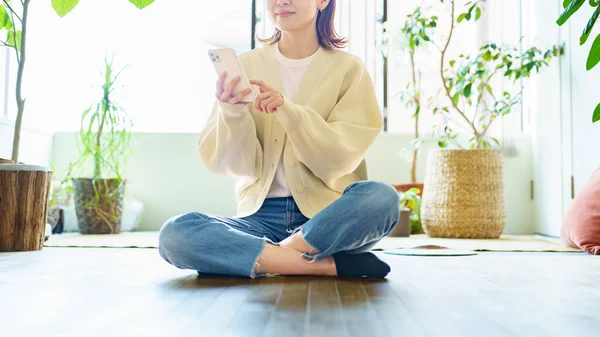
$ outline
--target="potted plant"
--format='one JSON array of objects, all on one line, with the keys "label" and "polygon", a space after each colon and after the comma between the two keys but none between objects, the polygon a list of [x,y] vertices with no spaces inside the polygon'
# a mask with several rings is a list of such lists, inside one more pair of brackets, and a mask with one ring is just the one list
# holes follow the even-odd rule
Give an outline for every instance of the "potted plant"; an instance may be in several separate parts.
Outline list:
[{"label": "potted plant", "polygon": [[420,191],[416,188],[408,189],[410,190],[398,192],[399,198],[400,217],[396,225],[393,230],[389,235],[391,237],[407,237],[413,234],[422,234],[423,232],[420,222],[420,217],[419,219],[421,202]]},{"label": "potted plant", "polygon": [[[126,161],[130,143],[132,123],[125,110],[114,101],[111,96],[115,89],[117,80],[122,70],[116,73],[113,69],[113,59],[105,58],[104,70],[102,74],[103,80],[101,98],[82,112],[81,127],[78,139],[79,155],[70,165],[64,183],[71,179],[74,195],[75,207],[79,231],[83,234],[115,234],[120,232],[122,216],[125,181],[122,176],[121,167]],[[91,161],[93,165],[92,175],[84,177],[79,175]]]},{"label": "potted plant", "polygon": [[[490,128],[494,123],[510,113],[521,100],[522,87],[515,93],[509,89],[499,92],[495,83],[529,78],[549,64],[552,58],[562,54],[563,48],[556,45],[545,51],[534,47],[522,52],[512,46],[502,46],[492,43],[482,45],[474,55],[461,55],[455,60],[446,60],[446,54],[452,40],[455,26],[466,20],[476,21],[480,18],[485,0],[467,2],[465,12],[456,16],[457,6],[454,0],[447,0],[450,8],[451,24],[446,38],[440,44],[440,65],[441,95],[431,100],[436,104],[430,109],[434,115],[441,117],[442,122],[434,128],[433,135],[440,149],[429,152],[426,170],[421,211],[421,221],[425,232],[431,237],[498,238],[504,229],[505,217],[502,152],[498,149],[500,142],[489,134]],[[459,149],[446,149],[450,144]],[[461,135],[467,135],[467,140],[460,139]]]},{"label": "potted plant", "polygon": [[[589,0],[589,6],[593,7],[597,7],[587,23],[580,38],[580,45],[585,44],[589,37],[600,15],[600,0]],[[563,8],[565,9],[558,19],[557,24],[561,26],[569,20],[571,16],[581,8],[586,1],[584,0],[563,0]],[[586,62],[586,68],[588,71],[595,67],[600,61],[600,33],[595,39],[593,43]],[[594,123],[600,120],[600,104],[599,102],[592,115],[592,122]]]},{"label": "potted plant", "polygon": [[[34,165],[26,165],[18,161],[21,130],[25,109],[25,99],[22,92],[23,78],[27,55],[27,33],[31,0],[12,1],[8,0],[0,0],[0,34],[7,37],[0,40],[0,46],[10,48],[14,53],[18,64],[15,90],[16,94],[17,112],[14,130],[11,160],[0,159],[0,225],[0,251],[25,251],[40,250],[43,244],[52,175],[51,169],[47,167]],[[52,0],[52,5],[56,13],[61,17],[67,14],[78,4],[79,0]],[[140,9],[150,5],[154,0],[128,0]]]},{"label": "potted plant", "polygon": [[437,16],[429,17],[425,16],[420,7],[416,7],[412,14],[408,14],[404,23],[400,30],[396,33],[388,21],[384,23],[384,33],[382,37],[382,45],[387,51],[384,56],[391,52],[399,52],[406,53],[410,62],[411,77],[404,90],[398,93],[402,102],[403,102],[408,110],[412,112],[412,117],[414,121],[410,178],[410,183],[398,184],[393,184],[397,191],[401,192],[416,188],[420,194],[423,189],[423,183],[417,180],[417,158],[421,142],[419,126],[419,114],[423,106],[422,101],[422,89],[421,73],[416,61],[417,53],[432,40],[433,31],[437,25]]}]

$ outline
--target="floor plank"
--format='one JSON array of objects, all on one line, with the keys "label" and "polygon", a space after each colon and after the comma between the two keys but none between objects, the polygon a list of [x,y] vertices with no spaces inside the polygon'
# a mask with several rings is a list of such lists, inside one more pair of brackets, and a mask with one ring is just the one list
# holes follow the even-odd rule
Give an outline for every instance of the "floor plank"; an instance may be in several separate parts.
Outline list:
[{"label": "floor plank", "polygon": [[341,337],[364,336],[409,336],[413,337],[458,336],[499,336],[556,337],[580,335],[597,335],[600,330],[600,257],[576,253],[483,253],[467,257],[419,257],[380,255],[393,266],[388,279],[380,281],[339,279],[322,277],[281,277],[254,279],[200,278],[192,271],[180,270],[165,263],[154,249],[45,248],[39,252],[0,254],[0,335],[10,337],[49,336],[178,336],[187,335],[243,337],[282,336]]}]

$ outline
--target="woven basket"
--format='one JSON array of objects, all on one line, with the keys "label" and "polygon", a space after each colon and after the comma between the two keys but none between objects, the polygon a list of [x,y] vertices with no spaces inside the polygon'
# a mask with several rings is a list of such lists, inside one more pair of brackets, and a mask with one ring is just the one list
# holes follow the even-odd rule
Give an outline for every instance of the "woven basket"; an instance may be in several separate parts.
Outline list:
[{"label": "woven basket", "polygon": [[434,150],[429,153],[424,182],[424,188],[421,209],[421,219],[424,230],[429,237],[461,238],[498,238],[503,231],[505,224],[505,209],[503,175],[503,157],[500,150]]},{"label": "woven basket", "polygon": [[122,214],[125,184],[125,182],[115,179],[99,179],[95,180],[83,178],[73,179],[74,195],[78,225],[81,234],[118,234],[121,230]]}]

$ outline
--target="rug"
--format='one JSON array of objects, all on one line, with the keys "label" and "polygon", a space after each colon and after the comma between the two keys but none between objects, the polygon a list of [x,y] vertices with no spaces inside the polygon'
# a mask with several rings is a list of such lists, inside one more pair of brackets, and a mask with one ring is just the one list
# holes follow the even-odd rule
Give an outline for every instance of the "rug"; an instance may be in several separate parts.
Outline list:
[{"label": "rug", "polygon": [[423,246],[418,246],[411,248],[406,248],[387,250],[384,251],[384,254],[394,255],[415,256],[465,256],[478,255],[475,251],[468,250],[452,249],[445,247],[434,245],[427,245]]},{"label": "rug", "polygon": [[581,252],[581,250],[564,246],[560,240],[536,235],[503,235],[498,239],[461,239],[439,238],[431,238],[423,234],[424,235],[413,235],[407,238],[388,237],[376,245],[373,250],[381,251],[408,248],[413,248],[419,246],[434,245],[456,250],[477,251],[506,252]]},{"label": "rug", "polygon": [[[492,240],[464,239],[450,239],[430,238],[425,235],[413,235],[407,238],[385,238],[372,249],[378,251],[389,251],[409,248],[413,249],[418,246],[435,245],[454,250],[469,251],[521,252],[580,252],[582,250],[566,247],[557,240],[534,235],[503,235],[500,239]],[[83,235],[76,233],[72,233],[53,235],[45,242],[45,247],[99,247],[122,248],[158,248],[158,231],[141,232],[124,232],[112,235]]]}]

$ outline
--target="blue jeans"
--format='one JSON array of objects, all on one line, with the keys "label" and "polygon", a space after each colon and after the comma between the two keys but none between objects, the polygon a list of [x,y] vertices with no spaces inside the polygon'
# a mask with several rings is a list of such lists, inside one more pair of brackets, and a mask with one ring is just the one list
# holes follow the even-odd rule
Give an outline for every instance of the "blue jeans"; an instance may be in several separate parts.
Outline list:
[{"label": "blue jeans", "polygon": [[161,228],[159,236],[159,254],[169,263],[181,269],[191,269],[203,274],[214,274],[255,278],[255,265],[266,243],[277,244],[301,228],[304,239],[319,254],[303,254],[309,259],[318,260],[342,251],[350,253],[358,253],[368,251],[379,241],[391,232],[399,218],[399,201],[398,194],[392,186],[381,182],[369,181],[355,182],[348,186],[341,197],[310,219],[306,218],[300,211],[292,197],[266,199],[259,211],[251,216],[239,218],[212,216],[196,212],[189,213],[171,218]]}]

